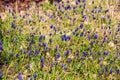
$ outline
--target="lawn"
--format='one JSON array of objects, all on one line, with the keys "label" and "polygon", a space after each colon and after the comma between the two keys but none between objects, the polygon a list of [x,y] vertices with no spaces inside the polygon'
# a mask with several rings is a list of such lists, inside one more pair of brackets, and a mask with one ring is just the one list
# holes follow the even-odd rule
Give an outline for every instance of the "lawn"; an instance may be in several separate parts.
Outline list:
[{"label": "lawn", "polygon": [[10,6],[6,6],[6,9],[4,13],[0,13],[0,80],[119,80],[120,78],[120,6],[114,2],[109,4],[104,0],[80,0],[80,2],[77,0],[64,0],[64,2],[58,2],[60,3],[54,2],[52,5],[48,2],[43,2],[42,6],[31,4],[23,10],[15,12]]}]

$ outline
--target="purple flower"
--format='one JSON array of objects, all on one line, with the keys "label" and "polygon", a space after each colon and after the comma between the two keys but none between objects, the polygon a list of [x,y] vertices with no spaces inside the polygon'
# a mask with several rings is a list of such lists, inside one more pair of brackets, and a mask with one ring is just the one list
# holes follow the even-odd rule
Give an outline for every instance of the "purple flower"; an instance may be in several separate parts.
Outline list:
[{"label": "purple flower", "polygon": [[3,75],[2,72],[0,72],[0,79]]},{"label": "purple flower", "polygon": [[102,58],[98,58],[98,62],[99,64],[102,60]]},{"label": "purple flower", "polygon": [[106,65],[105,70],[108,71],[108,67]]},{"label": "purple flower", "polygon": [[41,63],[45,62],[44,61],[44,57],[41,57],[40,60]]},{"label": "purple flower", "polygon": [[79,27],[82,28],[83,28],[83,23],[81,23]]},{"label": "purple flower", "polygon": [[43,42],[42,44],[45,48],[46,46],[46,42]]},{"label": "purple flower", "polygon": [[83,53],[84,56],[87,56],[88,54],[87,50],[86,52],[85,50]]},{"label": "purple flower", "polygon": [[105,50],[104,53],[104,55],[108,55],[108,51]]},{"label": "purple flower", "polygon": [[71,61],[71,59],[67,59],[67,62],[70,63]]},{"label": "purple flower", "polygon": [[18,80],[22,80],[22,76],[20,74],[18,77]]},{"label": "purple flower", "polygon": [[17,57],[20,55],[17,53],[16,56]]},{"label": "purple flower", "polygon": [[51,61],[50,63],[50,68],[52,68],[53,67],[53,63]]},{"label": "purple flower", "polygon": [[58,46],[55,47],[55,52],[58,51]]},{"label": "purple flower", "polygon": [[80,56],[79,55],[79,52],[77,50],[75,53],[76,57]]},{"label": "purple flower", "polygon": [[96,34],[93,35],[95,40],[96,39],[98,38],[98,35]]},{"label": "purple flower", "polygon": [[79,3],[79,2],[80,1],[76,0],[76,5],[80,4]]},{"label": "purple flower", "polygon": [[70,36],[66,36],[66,39],[64,40],[70,40],[72,38]]},{"label": "purple flower", "polygon": [[11,27],[15,29],[16,27],[16,26],[13,21]]},{"label": "purple flower", "polygon": [[63,64],[61,65],[62,69],[65,65]]},{"label": "purple flower", "polygon": [[82,0],[82,2],[85,2],[85,0]]},{"label": "purple flower", "polygon": [[81,32],[80,35],[81,38],[84,34],[84,32]]},{"label": "purple flower", "polygon": [[116,71],[117,74],[120,74],[120,70],[118,68]]},{"label": "purple flower", "polygon": [[60,53],[58,53],[55,58],[57,59],[60,58]]},{"label": "purple flower", "polygon": [[113,68],[110,68],[110,75],[113,71]]},{"label": "purple flower", "polygon": [[104,11],[105,13],[109,12],[109,9],[108,9]]},{"label": "purple flower", "polygon": [[110,60],[110,64],[114,63],[113,62],[113,60]]},{"label": "purple flower", "polygon": [[98,55],[101,55],[101,53],[102,52],[98,51]]},{"label": "purple flower", "polygon": [[67,4],[66,9],[71,9],[71,7],[72,6],[68,5]]},{"label": "purple flower", "polygon": [[42,40],[43,38],[42,34],[40,37],[39,35],[39,40]]},{"label": "purple flower", "polygon": [[118,27],[118,31],[120,31],[120,27]]},{"label": "purple flower", "polygon": [[33,75],[35,79],[37,78],[37,74],[35,72],[34,75]]},{"label": "purple flower", "polygon": [[30,77],[30,80],[32,80],[32,77]]},{"label": "purple flower", "polygon": [[49,42],[52,43],[52,38],[51,39],[50,37]]}]

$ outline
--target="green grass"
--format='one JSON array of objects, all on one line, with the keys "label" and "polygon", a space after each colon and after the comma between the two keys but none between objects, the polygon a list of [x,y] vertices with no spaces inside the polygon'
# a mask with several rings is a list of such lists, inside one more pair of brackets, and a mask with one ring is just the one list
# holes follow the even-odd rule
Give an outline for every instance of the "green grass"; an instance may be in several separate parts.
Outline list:
[{"label": "green grass", "polygon": [[[19,16],[20,14],[21,13],[14,14],[18,17],[17,18],[13,18],[11,13],[6,12],[6,16],[8,16],[4,19],[0,19],[0,32],[2,32],[2,34],[0,34],[0,41],[2,42],[2,46],[3,50],[0,51],[0,54],[4,64],[1,70],[0,70],[3,74],[3,75],[0,79],[3,80],[13,80],[18,78],[18,72],[22,72],[22,76],[23,80],[27,80],[31,77],[35,80],[68,80],[111,80],[110,76],[111,77],[115,80],[116,80],[120,79],[120,74],[116,74],[116,70],[120,69],[120,56],[114,61],[114,59],[115,55],[120,53],[120,31],[117,31],[118,27],[118,22],[120,21],[113,17],[112,19],[111,15],[113,15],[109,12],[105,14],[104,12],[107,8],[107,7],[106,3],[102,2],[101,0],[95,1],[95,4],[88,5],[92,2],[90,0],[86,1],[86,8],[81,7],[80,9],[79,5],[84,5],[84,3],[80,2],[78,6],[77,4],[75,9],[78,14],[77,14],[73,11],[73,7],[71,10],[66,10],[66,9],[62,7],[63,12],[67,14],[67,16],[60,11],[61,10],[56,11],[56,9],[61,3],[57,4],[57,6],[52,5],[46,2],[43,4],[42,9],[43,14],[32,13],[27,17],[23,18]],[[100,13],[94,13],[95,17],[96,15],[96,20],[93,20],[93,19],[91,11],[95,6],[98,6],[101,5],[103,9],[102,9]],[[66,36],[70,36],[70,40],[64,41],[61,40],[61,36],[63,35],[66,34]],[[108,42],[104,42],[101,46],[102,39],[105,37],[104,32],[105,30],[106,32]],[[86,15],[87,19],[83,22],[81,11],[84,10],[84,15]],[[41,65],[40,58],[44,57],[44,66],[42,69]],[[11,23],[14,19],[16,27],[14,30],[11,26]],[[45,35],[45,39],[39,40],[40,34],[41,31],[41,35]],[[81,55],[82,56],[84,52],[88,52],[88,55],[81,59]],[[59,52],[61,57],[57,60],[53,59],[58,55]],[[71,1],[70,3],[66,3],[64,4],[65,6],[69,4],[73,6],[75,6]],[[64,70],[61,66],[63,63],[67,69],[68,70]],[[66,56],[63,54],[68,50],[70,51],[68,55]],[[106,49],[109,53],[110,54],[106,55],[103,54]],[[103,21],[102,22],[101,18],[104,16],[107,20]],[[86,36],[82,36],[80,37],[81,32],[84,32]],[[46,16],[48,15],[52,15],[54,12],[54,18],[50,18],[50,16]],[[79,28],[79,24],[83,23],[83,28]],[[98,35],[98,39],[94,39],[94,34]],[[46,47],[42,46],[39,45],[44,43],[42,42],[46,43]],[[68,15],[71,19],[76,18],[76,20],[75,21],[68,19]],[[100,57],[103,60],[99,63],[97,62]],[[54,63],[52,68],[50,68],[50,62]],[[30,20],[31,18],[31,23],[30,21],[28,25],[25,20]],[[104,69],[104,70],[103,74],[98,75],[99,71],[101,73],[103,69]],[[78,26],[79,29],[75,32],[75,36],[73,33]],[[37,74],[37,78],[35,79],[33,75],[35,73]],[[39,50],[38,54],[35,55],[35,50]],[[76,58],[76,51],[78,50],[79,54]],[[110,68],[113,68],[113,71],[110,75]],[[52,38],[52,43],[48,42],[50,38]],[[114,44],[114,39],[117,40],[117,44]],[[58,49],[55,53],[55,47],[58,46]],[[105,70],[106,65],[108,67],[108,71],[105,71]],[[52,24],[54,25],[52,29],[51,30],[50,25]],[[40,21],[40,16],[42,16],[43,21]],[[90,44],[93,40],[94,44],[90,46]],[[98,55],[98,51],[100,51],[102,55]],[[113,64],[110,64],[110,60],[113,60]],[[67,59],[68,61],[69,58],[72,62],[68,63]],[[31,36],[30,33],[34,33],[34,36]],[[108,16],[106,15],[110,15],[110,19],[106,17]],[[88,36],[92,37],[90,38],[92,39],[88,40]],[[25,50],[29,51],[25,54],[24,52]],[[99,10],[99,7],[97,9],[93,9],[96,11]],[[111,22],[109,25],[108,23],[111,18]],[[113,31],[110,35],[109,32],[112,30]],[[28,64],[30,65],[30,68],[27,68]],[[104,29],[100,28],[104,25]],[[108,26],[112,26],[109,30]],[[16,57],[17,53],[20,56]],[[8,31],[12,30],[12,32],[7,33],[9,32]],[[89,34],[88,31],[92,31]],[[54,29],[55,26],[56,32]],[[62,35],[59,33],[62,32]],[[50,34],[50,33],[52,33],[51,37]],[[17,29],[21,28],[21,30]],[[33,30],[30,28],[34,28]],[[114,48],[118,47],[118,49]],[[62,17],[62,19],[59,18]],[[13,40],[13,42],[10,41]],[[33,41],[33,43],[30,42]],[[22,49],[22,51],[19,50]],[[47,50],[47,52],[44,51]]]}]

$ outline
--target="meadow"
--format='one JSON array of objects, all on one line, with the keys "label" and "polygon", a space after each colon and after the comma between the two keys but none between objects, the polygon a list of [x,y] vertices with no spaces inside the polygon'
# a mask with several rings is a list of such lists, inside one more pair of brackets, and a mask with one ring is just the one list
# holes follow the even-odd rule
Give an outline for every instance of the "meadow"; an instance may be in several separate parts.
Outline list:
[{"label": "meadow", "polygon": [[16,13],[9,5],[6,5],[6,10],[4,13],[0,13],[0,80],[120,80],[120,4],[117,4],[109,6],[106,0],[80,0],[80,2],[77,0],[65,0],[65,2],[58,2],[60,3],[54,2],[52,5],[48,2],[43,2],[43,6],[37,6],[32,4],[27,6],[24,11],[18,9]]}]

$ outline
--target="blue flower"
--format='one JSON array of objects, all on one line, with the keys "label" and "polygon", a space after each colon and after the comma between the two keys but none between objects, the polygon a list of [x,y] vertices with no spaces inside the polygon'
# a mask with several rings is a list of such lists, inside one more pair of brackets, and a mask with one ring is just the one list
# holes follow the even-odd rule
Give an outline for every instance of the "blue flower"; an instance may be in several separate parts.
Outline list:
[{"label": "blue flower", "polygon": [[32,77],[30,77],[30,80],[32,80]]},{"label": "blue flower", "polygon": [[77,50],[75,53],[76,57],[80,56],[79,55],[79,52]]},{"label": "blue flower", "polygon": [[114,63],[113,62],[113,60],[110,60],[110,64]]},{"label": "blue flower", "polygon": [[66,9],[71,9],[71,7],[72,6],[68,5],[67,4]]},{"label": "blue flower", "polygon": [[50,68],[52,68],[53,67],[53,63],[51,61],[50,63]]},{"label": "blue flower", "polygon": [[82,28],[83,28],[83,23],[81,23],[79,27]]},{"label": "blue flower", "polygon": [[101,55],[101,53],[102,52],[98,51],[98,55]]},{"label": "blue flower", "polygon": [[76,0],[76,5],[80,4],[79,3],[79,2],[80,1]]},{"label": "blue flower", "polygon": [[37,74],[35,72],[34,75],[33,75],[35,79],[37,78]]},{"label": "blue flower", "polygon": [[108,71],[108,67],[106,65],[105,70]]},{"label": "blue flower", "polygon": [[52,38],[50,38],[49,40],[50,44],[52,42]]},{"label": "blue flower", "polygon": [[85,50],[83,53],[84,56],[87,56],[88,54],[87,50],[86,52]]},{"label": "blue flower", "polygon": [[85,0],[82,0],[82,2],[85,2]]},{"label": "blue flower", "polygon": [[80,35],[81,38],[84,34],[84,32],[81,32]]},{"label": "blue flower", "polygon": [[20,74],[18,77],[18,80],[22,80],[22,76]]},{"label": "blue flower", "polygon": [[104,53],[104,55],[108,55],[108,51],[105,50]]},{"label": "blue flower", "polygon": [[71,61],[71,59],[67,59],[67,62],[70,63]]},{"label": "blue flower", "polygon": [[117,74],[120,74],[120,70],[118,68],[116,71]]},{"label": "blue flower", "polygon": [[118,27],[118,31],[120,31],[120,27]]},{"label": "blue flower", "polygon": [[98,62],[99,64],[102,60],[102,58],[98,58]]},{"label": "blue flower", "polygon": [[113,71],[113,68],[110,68],[110,75]]},{"label": "blue flower", "polygon": [[3,75],[2,72],[0,72],[0,79]]},{"label": "blue flower", "polygon": [[55,52],[58,51],[58,46],[55,47]]},{"label": "blue flower", "polygon": [[93,35],[95,40],[96,39],[98,38],[98,35],[96,34]]},{"label": "blue flower", "polygon": [[109,12],[109,9],[108,9],[104,11],[105,13]]},{"label": "blue flower", "polygon": [[60,53],[58,53],[55,58],[56,59],[60,58]]},{"label": "blue flower", "polygon": [[41,57],[40,60],[42,64],[44,61],[44,57]]},{"label": "blue flower", "polygon": [[39,35],[39,40],[42,40],[43,38],[42,34],[40,37]]},{"label": "blue flower", "polygon": [[0,40],[0,45],[2,45],[2,42]]},{"label": "blue flower", "polygon": [[46,46],[46,42],[43,42],[42,44],[45,48]]}]

